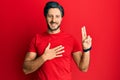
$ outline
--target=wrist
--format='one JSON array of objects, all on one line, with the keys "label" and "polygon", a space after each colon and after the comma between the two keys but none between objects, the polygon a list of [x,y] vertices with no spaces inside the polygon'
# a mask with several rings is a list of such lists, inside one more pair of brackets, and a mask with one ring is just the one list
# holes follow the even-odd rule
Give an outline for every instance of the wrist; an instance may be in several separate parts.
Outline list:
[{"label": "wrist", "polygon": [[44,62],[47,61],[47,58],[44,54],[40,57],[42,58]]},{"label": "wrist", "polygon": [[89,52],[92,48],[93,47],[89,47],[91,48],[83,49],[83,52]]}]

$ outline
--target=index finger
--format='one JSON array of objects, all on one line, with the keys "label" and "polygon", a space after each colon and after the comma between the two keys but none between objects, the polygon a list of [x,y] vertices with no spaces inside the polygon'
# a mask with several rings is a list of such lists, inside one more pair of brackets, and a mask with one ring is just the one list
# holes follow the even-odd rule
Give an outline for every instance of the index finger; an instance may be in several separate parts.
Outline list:
[{"label": "index finger", "polygon": [[61,45],[58,46],[53,48],[55,50],[57,50],[63,48],[63,46]]},{"label": "index finger", "polygon": [[86,39],[87,35],[85,26],[83,27],[82,28],[82,32],[81,30],[82,34],[82,40]]}]

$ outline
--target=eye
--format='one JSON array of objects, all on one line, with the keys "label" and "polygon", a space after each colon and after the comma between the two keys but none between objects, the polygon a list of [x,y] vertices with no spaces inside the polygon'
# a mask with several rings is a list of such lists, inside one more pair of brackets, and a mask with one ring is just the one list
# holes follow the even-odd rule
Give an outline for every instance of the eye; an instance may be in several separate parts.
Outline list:
[{"label": "eye", "polygon": [[60,18],[60,15],[56,15],[56,18]]},{"label": "eye", "polygon": [[52,15],[48,15],[48,18],[52,18],[53,16]]}]

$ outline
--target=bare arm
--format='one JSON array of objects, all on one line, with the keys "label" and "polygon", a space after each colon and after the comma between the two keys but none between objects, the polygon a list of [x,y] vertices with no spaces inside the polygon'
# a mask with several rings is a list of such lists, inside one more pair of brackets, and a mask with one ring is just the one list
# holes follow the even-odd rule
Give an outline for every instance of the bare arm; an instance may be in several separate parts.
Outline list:
[{"label": "bare arm", "polygon": [[90,58],[90,52],[83,53],[79,51],[74,53],[73,54],[73,58],[79,68],[82,72],[87,72],[88,68],[89,68]]},{"label": "bare arm", "polygon": [[43,56],[41,56],[37,58],[36,59],[37,53],[33,52],[28,52],[25,58],[24,65],[23,66],[23,70],[25,74],[27,74],[31,73],[35,71],[46,61]]},{"label": "bare arm", "polygon": [[41,56],[37,57],[37,53],[33,52],[28,52],[25,58],[25,60],[23,66],[23,70],[25,74],[28,74],[33,72],[40,68],[44,63],[45,62],[48,60],[49,60],[53,59],[57,57],[61,57],[63,52],[65,51],[63,49],[65,48],[61,45],[54,48],[50,49],[50,43],[49,43],[44,52],[42,56],[41,54]]},{"label": "bare arm", "polygon": [[[88,69],[90,61],[90,51],[84,52],[83,53],[79,51],[74,53],[73,54],[73,58],[76,63],[81,71],[86,72]],[[91,42],[92,38],[89,36],[87,36],[86,30],[84,26],[82,29],[82,43],[83,49],[87,49],[91,47],[92,43],[92,40]]]}]

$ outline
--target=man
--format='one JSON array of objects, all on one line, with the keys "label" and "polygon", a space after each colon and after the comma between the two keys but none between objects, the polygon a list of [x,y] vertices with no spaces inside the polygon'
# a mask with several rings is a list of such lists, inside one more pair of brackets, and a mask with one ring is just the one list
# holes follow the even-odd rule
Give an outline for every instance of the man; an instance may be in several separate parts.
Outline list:
[{"label": "man", "polygon": [[27,74],[37,71],[37,78],[36,76],[35,80],[71,80],[71,62],[72,58],[73,58],[78,67],[81,71],[86,72],[88,69],[89,63],[90,61],[90,57],[91,41],[92,43],[91,38],[90,36],[87,36],[85,27],[82,27],[82,41],[83,51],[80,50],[80,47],[77,41],[71,36],[60,30],[60,26],[62,19],[64,15],[64,11],[63,7],[56,2],[54,2],[52,1],[47,3],[44,9],[44,16],[45,16],[48,27],[48,31],[42,34],[37,34],[33,39],[30,45],[28,53],[26,55],[23,68],[24,73]]}]

